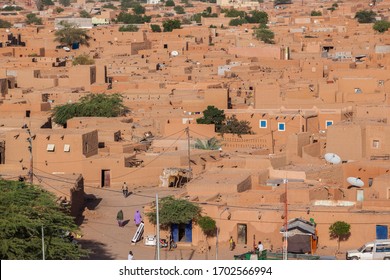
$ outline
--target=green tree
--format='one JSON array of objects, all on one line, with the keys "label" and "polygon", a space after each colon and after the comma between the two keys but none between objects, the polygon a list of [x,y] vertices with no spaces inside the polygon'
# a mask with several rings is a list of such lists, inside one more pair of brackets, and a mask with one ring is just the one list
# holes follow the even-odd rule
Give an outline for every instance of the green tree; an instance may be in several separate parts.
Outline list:
[{"label": "green tree", "polygon": [[85,54],[82,54],[74,58],[72,64],[75,65],[91,65],[95,64],[95,63],[94,59],[90,58],[89,56]]},{"label": "green tree", "polygon": [[254,29],[254,35],[256,38],[257,39],[262,41],[267,44],[274,44],[274,36],[275,36],[273,32],[267,28],[256,28],[258,29]]},{"label": "green tree", "polygon": [[174,9],[177,14],[185,14],[185,10],[184,10],[183,6],[175,6]]},{"label": "green tree", "polygon": [[356,12],[355,17],[357,19],[359,23],[371,23],[375,22],[376,13],[375,12],[370,10],[371,11],[366,10],[363,10]]},{"label": "green tree", "polygon": [[311,16],[322,16],[322,12],[321,11],[317,11],[313,10],[311,13]]},{"label": "green tree", "polygon": [[162,32],[160,25],[154,24],[152,24],[151,27],[152,32]]},{"label": "green tree", "polygon": [[248,22],[251,23],[256,23],[264,25],[268,23],[268,15],[266,12],[262,11],[259,11],[255,10],[250,12],[250,16],[247,16],[245,17]]},{"label": "green tree", "polygon": [[225,17],[237,17],[244,18],[246,15],[245,11],[241,11],[234,9],[226,9],[221,11],[224,13],[225,13]]},{"label": "green tree", "polygon": [[209,139],[204,141],[203,141],[199,139],[196,139],[195,146],[196,149],[209,150],[217,150],[221,148],[221,144],[217,138],[213,137]]},{"label": "green tree", "polygon": [[230,26],[237,26],[248,23],[246,19],[244,18],[237,18],[230,20],[229,25]]},{"label": "green tree", "polygon": [[70,6],[71,2],[70,0],[59,0],[59,2],[62,6],[66,7]]},{"label": "green tree", "polygon": [[81,12],[80,10],[79,16],[82,18],[91,18],[91,16],[87,11],[83,10]]},{"label": "green tree", "polygon": [[219,131],[222,125],[225,120],[225,117],[224,110],[220,110],[217,108],[213,106],[208,106],[206,110],[203,111],[203,117],[199,118],[196,120],[198,124],[214,124],[215,126],[215,131]]},{"label": "green tree", "polygon": [[75,260],[86,257],[88,252],[73,243],[66,237],[66,233],[78,231],[73,218],[69,215],[67,211],[59,206],[56,202],[56,198],[51,194],[35,186],[26,185],[22,182],[8,181],[0,180],[0,217],[0,258],[3,260],[38,260],[42,258],[41,228],[43,227],[45,238],[45,259],[54,260]]},{"label": "green tree", "polygon": [[163,31],[166,32],[170,32],[174,29],[180,29],[181,27],[181,22],[178,20],[167,20],[163,22]]},{"label": "green tree", "polygon": [[165,6],[170,7],[174,7],[175,6],[175,2],[172,0],[168,0],[165,2]]},{"label": "green tree", "polygon": [[63,12],[65,10],[63,8],[59,7],[58,6],[55,10],[56,13],[59,14]]},{"label": "green tree", "polygon": [[340,241],[343,241],[348,239],[350,235],[350,224],[347,223],[343,221],[338,221],[334,223],[329,227],[329,232],[330,236],[332,239],[336,239],[337,238],[338,243],[337,252],[339,251],[340,247]]},{"label": "green tree", "polygon": [[[201,208],[197,205],[187,200],[181,199],[176,199],[172,196],[168,196],[161,199],[159,199],[159,220],[160,224],[164,227],[168,227],[172,224],[186,224],[192,221],[197,221],[200,216]],[[152,224],[156,224],[156,205],[153,203],[151,212],[146,213],[147,218]]]},{"label": "green tree", "polygon": [[223,135],[223,134],[228,133],[235,134],[239,136],[243,135],[244,134],[252,134],[250,123],[249,121],[245,121],[243,120],[239,121],[234,114],[232,116],[227,118],[225,122],[222,126],[219,132]]},{"label": "green tree", "polygon": [[129,24],[131,25],[128,25],[119,27],[119,31],[122,32],[136,32],[140,29],[137,26],[133,25]]},{"label": "green tree", "polygon": [[73,103],[57,106],[53,109],[52,116],[55,123],[65,126],[68,119],[75,117],[115,117],[119,116],[124,115],[128,112],[128,108],[123,105],[123,97],[119,94],[115,94],[111,95],[101,94],[93,95],[95,94],[89,94],[89,95],[82,97],[79,102]]},{"label": "green tree", "polygon": [[11,23],[5,20],[0,19],[0,28],[9,28],[13,25]]},{"label": "green tree", "polygon": [[108,4],[105,4],[101,7],[107,9],[117,10],[117,7],[111,3],[106,3]]},{"label": "green tree", "polygon": [[203,216],[199,218],[197,222],[199,226],[202,230],[206,237],[206,244],[207,242],[207,238],[215,235],[216,233],[217,228],[216,225],[216,221],[210,217],[208,216]]},{"label": "green tree", "polygon": [[379,21],[378,21],[374,23],[373,28],[375,30],[381,33],[383,33],[387,31],[390,27],[390,22],[383,20]]},{"label": "green tree", "polygon": [[145,13],[145,9],[142,5],[141,6],[138,2],[132,9],[135,14],[140,15]]},{"label": "green tree", "polygon": [[54,2],[51,0],[43,0],[42,3],[44,6],[50,6],[54,5]]},{"label": "green tree", "polygon": [[30,25],[34,24],[35,25],[42,25],[42,19],[36,16],[35,14],[31,13],[26,15],[26,23]]},{"label": "green tree", "polygon": [[80,45],[84,45],[89,46],[89,42],[90,38],[86,30],[79,28],[73,24],[72,24],[65,22],[60,23],[62,24],[63,28],[55,32],[55,38],[54,40],[63,44],[70,46],[77,41]]},{"label": "green tree", "polygon": [[117,20],[117,22],[121,22],[127,24],[142,24],[146,22],[150,22],[151,18],[151,16],[144,16],[135,14],[131,14],[122,12],[118,15]]}]

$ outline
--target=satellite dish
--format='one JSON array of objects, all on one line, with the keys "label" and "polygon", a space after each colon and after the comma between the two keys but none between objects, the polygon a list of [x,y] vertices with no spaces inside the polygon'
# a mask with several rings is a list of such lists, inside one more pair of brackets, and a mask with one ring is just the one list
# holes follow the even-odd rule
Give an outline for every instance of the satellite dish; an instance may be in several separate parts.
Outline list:
[{"label": "satellite dish", "polygon": [[171,52],[171,56],[175,57],[179,55],[178,51],[175,50]]},{"label": "satellite dish", "polygon": [[63,51],[64,49],[67,53],[68,51],[69,53],[70,49],[69,47],[63,47]]},{"label": "satellite dish", "polygon": [[363,187],[364,186],[364,182],[359,178],[353,177],[348,177],[347,180],[347,182],[353,186],[359,187]]},{"label": "satellite dish", "polygon": [[333,153],[326,153],[324,157],[326,161],[333,164],[337,164],[341,163],[341,159],[337,154]]}]

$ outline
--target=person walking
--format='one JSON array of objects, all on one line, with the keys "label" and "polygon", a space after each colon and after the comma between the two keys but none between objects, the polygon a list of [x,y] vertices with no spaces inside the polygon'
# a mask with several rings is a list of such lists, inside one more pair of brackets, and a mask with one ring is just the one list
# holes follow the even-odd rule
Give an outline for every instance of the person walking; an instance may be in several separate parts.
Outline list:
[{"label": "person walking", "polygon": [[123,211],[121,210],[119,210],[117,214],[117,220],[119,227],[123,227]]},{"label": "person walking", "polygon": [[138,227],[142,221],[142,217],[139,211],[140,210],[136,210],[136,213],[134,215],[134,221],[136,226]]},{"label": "person walking", "polygon": [[126,182],[124,182],[122,188],[122,192],[124,197],[126,198],[128,194],[128,188]]},{"label": "person walking", "polygon": [[229,243],[230,251],[233,251],[235,243],[234,245],[234,241],[232,235],[229,240]]},{"label": "person walking", "polygon": [[258,244],[257,248],[260,254],[264,249],[264,247],[261,241],[259,241]]},{"label": "person walking", "polygon": [[128,258],[128,260],[134,260],[134,256],[132,251],[129,251]]}]

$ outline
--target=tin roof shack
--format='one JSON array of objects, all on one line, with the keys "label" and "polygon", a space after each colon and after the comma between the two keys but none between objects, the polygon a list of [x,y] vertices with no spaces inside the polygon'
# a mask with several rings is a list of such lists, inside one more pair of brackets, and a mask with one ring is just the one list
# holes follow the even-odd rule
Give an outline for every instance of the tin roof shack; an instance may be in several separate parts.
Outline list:
[{"label": "tin roof shack", "polygon": [[[290,253],[304,254],[308,253],[310,254],[314,254],[317,248],[318,237],[316,231],[315,222],[307,221],[301,218],[294,218],[296,219],[289,220],[287,224],[287,234],[288,246],[287,251]],[[284,225],[280,231],[284,237],[286,229]]]}]

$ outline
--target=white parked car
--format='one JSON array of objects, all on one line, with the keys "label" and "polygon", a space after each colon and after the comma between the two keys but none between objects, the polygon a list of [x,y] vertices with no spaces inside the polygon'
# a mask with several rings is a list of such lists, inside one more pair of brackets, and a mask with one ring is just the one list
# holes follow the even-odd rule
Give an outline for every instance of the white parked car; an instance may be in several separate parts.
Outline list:
[{"label": "white parked car", "polygon": [[390,239],[384,239],[382,240],[376,240],[365,244],[357,250],[353,250],[347,251],[346,255],[346,259],[349,260],[390,260]]}]

